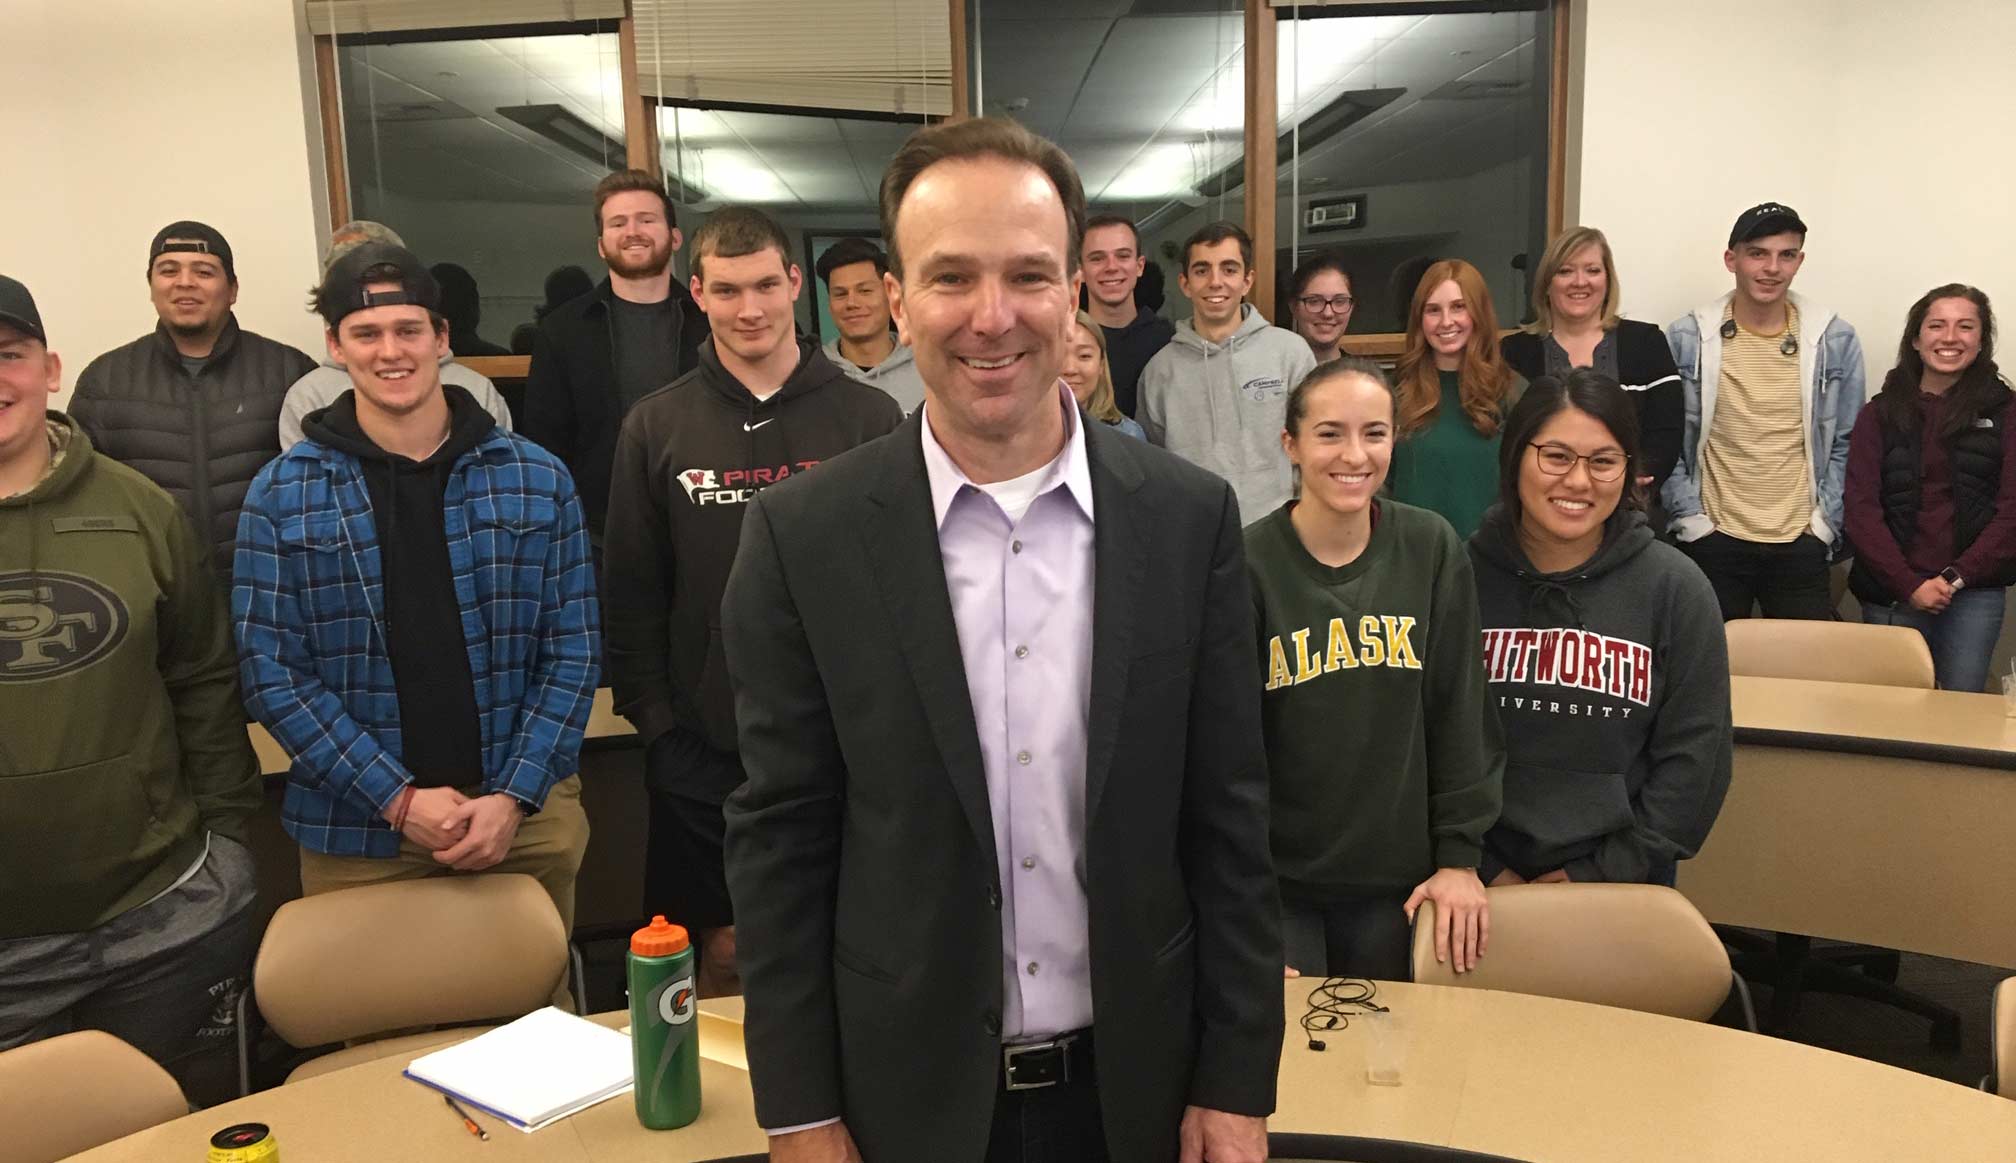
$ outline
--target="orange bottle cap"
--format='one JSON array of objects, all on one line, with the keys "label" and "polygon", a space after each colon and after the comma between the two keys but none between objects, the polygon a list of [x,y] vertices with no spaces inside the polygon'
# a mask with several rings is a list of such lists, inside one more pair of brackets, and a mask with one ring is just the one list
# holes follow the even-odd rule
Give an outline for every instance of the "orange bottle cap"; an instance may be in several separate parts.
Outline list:
[{"label": "orange bottle cap", "polygon": [[689,937],[684,927],[668,923],[664,915],[653,916],[650,926],[635,931],[631,939],[631,950],[635,955],[648,957],[669,956],[682,952],[689,947]]}]

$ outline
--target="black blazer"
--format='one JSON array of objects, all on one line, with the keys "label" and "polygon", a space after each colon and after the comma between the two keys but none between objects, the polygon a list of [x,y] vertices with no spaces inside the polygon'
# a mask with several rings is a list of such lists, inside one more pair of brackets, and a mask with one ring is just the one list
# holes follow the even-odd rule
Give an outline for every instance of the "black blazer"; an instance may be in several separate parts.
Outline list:
[{"label": "black blazer", "polygon": [[[738,958],[748,1000],[746,1032],[758,1122],[773,1129],[842,1116],[870,1163],[942,1163],[983,1157],[1001,1068],[1001,901],[987,789],[920,449],[921,409],[894,432],[761,493],[750,507],[722,611],[747,781],[727,803],[727,873],[737,912]],[[1085,850],[1098,1072],[1108,1147],[1115,1160],[1171,1161],[1185,1103],[1256,1116],[1272,1113],[1283,1026],[1279,908],[1269,849],[1257,654],[1236,502],[1224,481],[1105,425],[1085,424],[1096,521]]]},{"label": "black blazer", "polygon": [[[605,525],[617,438],[624,413],[615,377],[615,340],[608,313],[614,289],[607,277],[592,290],[549,312],[539,323],[525,389],[521,433],[557,456],[572,474],[588,526],[599,540]],[[671,298],[676,307],[679,355],[676,365],[664,369],[667,385],[697,366],[699,345],[710,335],[708,319],[676,276],[671,283]]]}]

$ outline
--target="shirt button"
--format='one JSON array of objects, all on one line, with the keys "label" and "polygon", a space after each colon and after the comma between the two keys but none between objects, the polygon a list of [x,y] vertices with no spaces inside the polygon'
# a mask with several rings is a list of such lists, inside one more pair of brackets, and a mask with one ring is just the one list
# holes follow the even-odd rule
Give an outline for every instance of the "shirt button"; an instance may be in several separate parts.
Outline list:
[{"label": "shirt button", "polygon": [[1037,974],[1039,969],[1039,965],[1036,961],[1031,961],[1026,968],[1028,974],[1033,976]]},{"label": "shirt button", "polygon": [[1032,761],[1032,757],[1030,752],[1024,750],[1017,753],[1017,762],[1021,765],[1028,766]]},{"label": "shirt button", "polygon": [[1017,659],[1025,659],[1030,653],[1029,648],[1025,645],[1020,645],[1015,648],[1014,654]]},{"label": "shirt button", "polygon": [[1019,539],[1011,542],[1011,552],[1018,555],[1022,550],[1023,544]]},{"label": "shirt button", "polygon": [[1026,870],[1033,869],[1036,865],[1036,859],[1032,856],[1022,858],[1021,867]]}]

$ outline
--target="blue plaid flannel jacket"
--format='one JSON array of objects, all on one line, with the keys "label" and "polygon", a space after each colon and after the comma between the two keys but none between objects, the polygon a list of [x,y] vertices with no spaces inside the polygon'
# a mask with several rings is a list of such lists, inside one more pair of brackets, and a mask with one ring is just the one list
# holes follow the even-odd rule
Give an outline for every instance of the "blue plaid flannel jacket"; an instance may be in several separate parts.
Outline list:
[{"label": "blue plaid flannel jacket", "polygon": [[[413,779],[401,764],[401,722],[385,635],[382,563],[367,487],[354,456],[304,440],[266,466],[250,487],[240,519],[231,600],[246,706],[294,760],[283,804],[283,826],[303,847],[331,855],[391,857],[401,839],[380,814]],[[590,542],[571,477],[555,457],[523,438],[497,429],[456,460],[445,492],[444,522],[480,718],[485,792],[504,792],[537,811],[555,782],[574,773],[598,678],[601,652]]]}]

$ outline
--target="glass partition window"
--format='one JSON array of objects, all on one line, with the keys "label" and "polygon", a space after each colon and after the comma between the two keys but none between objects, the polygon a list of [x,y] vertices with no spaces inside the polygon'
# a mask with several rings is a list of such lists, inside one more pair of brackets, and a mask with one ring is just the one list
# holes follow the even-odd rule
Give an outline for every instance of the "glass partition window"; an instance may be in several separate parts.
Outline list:
[{"label": "glass partition window", "polygon": [[1406,15],[1352,15],[1348,7],[1311,6],[1278,8],[1279,169],[1277,198],[1277,302],[1288,303],[1288,278],[1298,262],[1315,254],[1336,255],[1350,273],[1356,303],[1349,331],[1355,335],[1400,332],[1419,272],[1433,258],[1462,258],[1478,268],[1490,286],[1501,326],[1515,326],[1527,316],[1531,263],[1546,243],[1550,16],[1544,3],[1502,4],[1511,11],[1437,11],[1434,5]]},{"label": "glass partition window", "polygon": [[479,311],[474,317],[451,315],[453,347],[460,356],[529,350],[529,327],[543,302],[548,275],[571,264],[601,278],[592,214],[592,189],[604,174],[625,164],[622,88],[615,22],[606,21],[576,33],[518,36],[406,34],[390,44],[337,38],[335,49],[344,125],[352,216],[391,226],[426,263],[455,263],[472,277]]},{"label": "glass partition window", "polygon": [[1220,218],[1243,223],[1244,38],[1241,0],[1136,3],[1132,0],[980,0],[977,20],[979,113],[1012,116],[1062,146],[1077,165],[1093,213],[1121,213],[1136,222],[1151,269],[1136,292],[1137,302],[1176,320],[1191,313],[1176,284],[1180,243],[1200,226]]},{"label": "glass partition window", "polygon": [[794,258],[804,273],[806,288],[798,304],[801,328],[826,343],[836,337],[824,290],[815,273],[816,257],[841,236],[863,236],[880,242],[879,191],[882,174],[902,142],[923,122],[868,117],[695,108],[670,105],[658,109],[659,149],[662,169],[688,236],[719,205],[756,205],[777,218],[794,241]]}]

